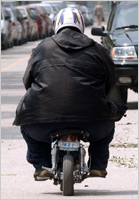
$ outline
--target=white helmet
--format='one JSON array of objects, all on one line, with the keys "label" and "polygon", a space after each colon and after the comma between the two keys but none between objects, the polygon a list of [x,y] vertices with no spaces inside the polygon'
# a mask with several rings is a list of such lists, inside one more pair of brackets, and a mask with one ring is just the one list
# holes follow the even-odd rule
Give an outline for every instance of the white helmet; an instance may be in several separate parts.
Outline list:
[{"label": "white helmet", "polygon": [[61,29],[65,27],[74,27],[78,29],[81,33],[84,33],[85,26],[84,21],[83,15],[82,14],[78,9],[74,8],[65,8],[61,10],[60,10],[58,14],[56,15],[54,23],[54,30],[56,35],[57,33],[60,29]]}]

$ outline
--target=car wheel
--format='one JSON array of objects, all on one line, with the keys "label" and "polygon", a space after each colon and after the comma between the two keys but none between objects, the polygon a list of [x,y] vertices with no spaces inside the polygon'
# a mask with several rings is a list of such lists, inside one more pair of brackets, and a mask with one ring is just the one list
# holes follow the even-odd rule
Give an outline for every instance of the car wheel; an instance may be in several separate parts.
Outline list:
[{"label": "car wheel", "polygon": [[12,48],[12,42],[9,42],[8,44],[8,48]]},{"label": "car wheel", "polygon": [[39,40],[39,34],[37,32],[36,36],[36,40]]},{"label": "car wheel", "polygon": [[19,45],[19,40],[15,39],[17,40],[14,40],[14,45],[17,46]]},{"label": "car wheel", "polygon": [[8,47],[7,43],[5,43],[4,45],[3,43],[2,50],[6,50]]},{"label": "car wheel", "polygon": [[12,48],[14,46],[14,42],[12,40],[11,45]]}]

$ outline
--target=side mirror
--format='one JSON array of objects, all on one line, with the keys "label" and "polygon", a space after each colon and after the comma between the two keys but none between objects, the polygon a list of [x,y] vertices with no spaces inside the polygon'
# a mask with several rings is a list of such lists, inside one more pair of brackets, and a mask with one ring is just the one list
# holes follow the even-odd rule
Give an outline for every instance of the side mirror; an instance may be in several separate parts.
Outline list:
[{"label": "side mirror", "polygon": [[92,26],[91,33],[92,35],[99,36],[107,36],[108,32],[106,30],[105,32],[105,27],[103,26],[94,26],[93,28]]},{"label": "side mirror", "polygon": [[5,16],[5,20],[10,20],[10,16],[6,15],[8,16]]},{"label": "side mirror", "polygon": [[28,18],[26,16],[22,18],[25,20]]},{"label": "side mirror", "polygon": [[33,15],[31,18],[34,20],[38,19],[37,18],[37,16]]}]

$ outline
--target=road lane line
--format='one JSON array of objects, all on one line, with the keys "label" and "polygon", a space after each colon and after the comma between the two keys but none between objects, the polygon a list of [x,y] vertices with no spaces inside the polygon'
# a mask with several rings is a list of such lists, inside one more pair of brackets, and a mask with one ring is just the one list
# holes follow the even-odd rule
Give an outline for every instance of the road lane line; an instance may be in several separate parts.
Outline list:
[{"label": "road lane line", "polygon": [[12,64],[2,69],[1,68],[1,72],[4,72],[10,69],[16,65],[22,62],[27,59],[29,59],[30,56],[30,55],[23,58]]}]

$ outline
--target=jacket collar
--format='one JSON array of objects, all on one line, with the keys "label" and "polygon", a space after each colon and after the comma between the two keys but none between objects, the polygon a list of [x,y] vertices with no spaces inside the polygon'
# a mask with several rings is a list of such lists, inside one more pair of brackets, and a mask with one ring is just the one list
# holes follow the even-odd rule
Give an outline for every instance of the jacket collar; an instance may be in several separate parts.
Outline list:
[{"label": "jacket collar", "polygon": [[52,38],[57,44],[58,45],[62,48],[69,50],[67,51],[72,50],[76,50],[85,48],[91,46],[95,44],[94,40],[93,40],[89,38],[84,34],[80,33],[69,28],[66,28],[64,29],[54,36]]}]

